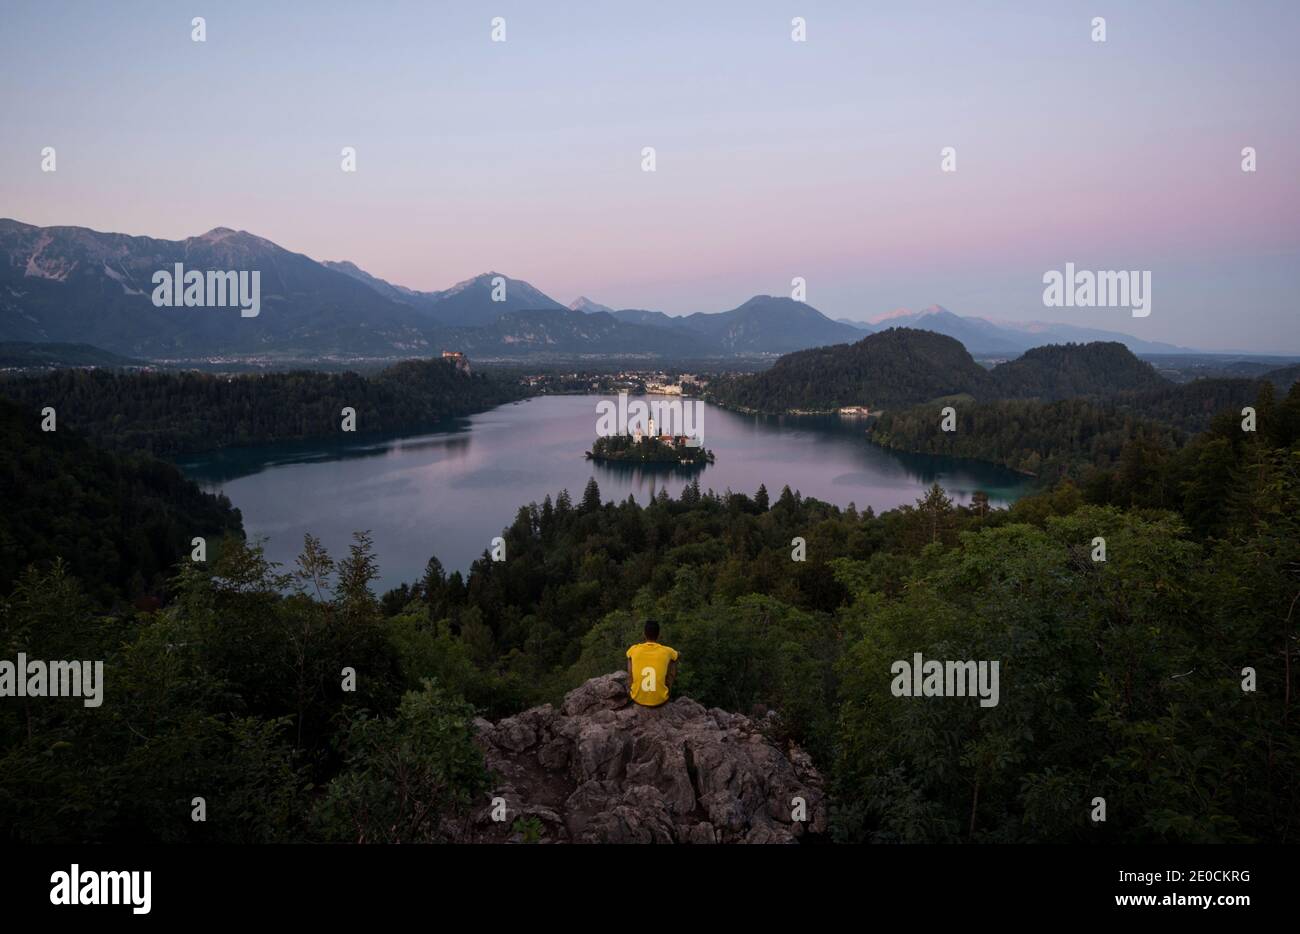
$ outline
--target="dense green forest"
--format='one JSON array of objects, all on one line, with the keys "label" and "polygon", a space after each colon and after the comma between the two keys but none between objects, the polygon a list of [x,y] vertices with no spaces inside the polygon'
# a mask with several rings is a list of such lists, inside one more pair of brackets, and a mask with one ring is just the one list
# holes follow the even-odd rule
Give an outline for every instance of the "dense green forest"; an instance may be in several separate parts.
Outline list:
[{"label": "dense green forest", "polygon": [[[1252,404],[1266,389],[1271,400],[1273,380],[1285,370],[1258,380],[1215,378],[1174,385],[1117,342],[1053,345],[1031,349],[1016,359],[983,371],[955,340],[930,332],[898,328],[871,335],[858,343],[790,354],[761,375],[725,377],[710,386],[710,397],[719,403],[757,411],[824,410],[864,404],[875,412],[867,430],[875,444],[899,450],[976,459],[996,463],[1038,477],[1044,484],[1114,466],[1130,440],[1172,451],[1182,446],[1189,435],[1206,429],[1216,415]],[[956,430],[943,430],[945,406],[955,409]]]},{"label": "dense green forest", "polygon": [[[1117,409],[1190,433],[1200,432],[1208,426],[1212,418],[1226,411],[1240,412],[1242,407],[1253,404],[1269,380],[1212,378],[1200,379],[1180,385],[1172,385],[1145,392],[1119,395],[1113,401]],[[1290,383],[1278,392],[1274,383],[1269,384],[1274,388],[1270,395],[1286,395],[1290,388]]]},{"label": "dense green forest", "polygon": [[357,433],[413,431],[427,429],[444,417],[468,414],[524,397],[525,393],[516,381],[459,371],[450,360],[404,360],[369,378],[353,373],[296,372],[229,376],[184,372],[129,373],[101,370],[62,370],[35,377],[16,377],[0,380],[0,395],[35,408],[54,407],[61,423],[108,447],[148,451],[158,456],[174,457],[232,446],[338,436],[344,407],[355,409]]},{"label": "dense green forest", "polygon": [[0,399],[0,542],[0,594],[8,593],[25,566],[33,563],[45,566],[58,557],[100,606],[124,599],[136,600],[160,593],[180,554],[190,554],[193,536],[217,539],[229,534],[241,534],[241,517],[224,496],[203,493],[174,466],[135,452],[118,454],[96,447],[66,427],[43,433],[40,413]]},{"label": "dense green forest", "polygon": [[992,396],[999,398],[1034,398],[1048,401],[1080,397],[1099,397],[1127,393],[1138,393],[1169,387],[1169,381],[1159,375],[1152,365],[1139,359],[1120,342],[1094,342],[1085,344],[1048,345],[1030,349],[1015,359],[995,366],[990,373],[993,379]]},{"label": "dense green forest", "polygon": [[1043,346],[1026,351],[1022,356],[988,370],[976,363],[959,341],[933,332],[906,328],[893,328],[870,335],[855,344],[826,347],[789,354],[779,359],[769,370],[753,375],[734,375],[717,380],[709,386],[710,397],[721,404],[758,412],[825,411],[848,406],[866,406],[874,410],[913,405],[944,397],[969,396],[979,400],[1022,399],[1053,400],[1151,392],[1172,386],[1151,365],[1138,359],[1123,344],[1111,342]]},{"label": "dense green forest", "polygon": [[1293,383],[1300,381],[1300,364],[1291,365],[1271,370],[1263,374],[1260,378],[1270,380],[1279,392],[1285,394]]},{"label": "dense green forest", "polygon": [[[837,841],[1289,842],[1300,829],[1300,736],[1289,716],[1297,691],[1297,602],[1300,597],[1300,389],[1280,401],[1261,397],[1257,433],[1226,417],[1178,449],[1141,437],[1124,443],[1113,467],[996,510],[982,497],[957,507],[937,485],[914,505],[877,515],[828,505],[790,491],[716,494],[691,484],[677,500],[604,502],[593,480],[576,503],[566,493],[521,508],[505,534],[509,561],[478,560],[465,577],[431,561],[423,579],[378,597],[369,536],[335,559],[309,538],[295,568],[269,566],[257,546],[230,535],[199,564],[178,548],[166,606],[111,612],[63,563],[37,555],[0,606],[0,638],[10,656],[107,659],[107,700],[95,710],[71,701],[0,700],[0,826],[11,841],[441,840],[440,818],[458,814],[489,786],[470,723],[552,700],[588,676],[621,669],[624,649],[652,613],[681,657],[680,693],[732,711],[772,712],[767,729],[805,745],[832,783],[832,835]],[[921,651],[926,657],[1001,660],[1001,704],[982,709],[975,698],[919,701],[891,696],[890,664]],[[1094,796],[1107,798],[1109,819],[1096,825],[1087,818]],[[207,799],[208,821],[188,820],[193,796]],[[342,691],[339,671],[356,669],[357,692]],[[792,561],[793,538],[806,539],[807,561]],[[1257,691],[1242,690],[1245,668],[1256,670]]]},{"label": "dense green forest", "polygon": [[1045,484],[1067,477],[1081,478],[1099,468],[1105,470],[1116,465],[1130,441],[1162,450],[1166,455],[1186,443],[1188,431],[1207,427],[1216,413],[1239,422],[1244,405],[1272,405],[1273,385],[1266,381],[1234,380],[1199,380],[1191,383],[1108,399],[1052,401],[1012,400],[985,402],[954,401],[955,429],[944,431],[942,408],[938,403],[884,412],[872,421],[867,430],[870,439],[881,446],[913,452],[972,458],[999,464],[1039,477]]},{"label": "dense green forest", "polygon": [[870,335],[859,342],[804,350],[782,356],[771,368],[757,374],[724,376],[709,383],[708,398],[728,406],[760,412],[825,411],[847,406],[869,405],[872,409],[910,404],[955,394],[983,395],[992,388],[992,378],[955,339],[929,331],[893,328]]}]

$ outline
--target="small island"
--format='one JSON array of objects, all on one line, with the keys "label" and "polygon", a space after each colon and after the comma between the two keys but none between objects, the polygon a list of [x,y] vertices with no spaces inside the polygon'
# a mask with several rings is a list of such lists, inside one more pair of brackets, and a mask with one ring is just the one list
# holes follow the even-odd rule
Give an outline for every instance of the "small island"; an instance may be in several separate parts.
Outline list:
[{"label": "small island", "polygon": [[691,439],[684,435],[670,436],[643,435],[639,430],[635,435],[631,434],[603,436],[597,438],[590,451],[586,452],[586,458],[600,462],[612,462],[642,465],[666,465],[682,468],[701,468],[714,462],[714,454],[699,444],[693,445],[688,443]]}]

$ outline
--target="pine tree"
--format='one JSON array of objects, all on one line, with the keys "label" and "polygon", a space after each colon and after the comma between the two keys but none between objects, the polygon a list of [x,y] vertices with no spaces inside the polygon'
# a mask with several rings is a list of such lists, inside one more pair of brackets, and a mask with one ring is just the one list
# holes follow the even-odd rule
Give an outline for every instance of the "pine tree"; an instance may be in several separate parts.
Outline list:
[{"label": "pine tree", "polygon": [[554,526],[555,510],[550,496],[548,493],[544,499],[541,510],[539,523],[540,527],[540,534],[543,541],[549,541],[554,531]]},{"label": "pine tree", "polygon": [[435,556],[431,556],[428,561],[421,582],[421,589],[424,603],[432,606],[443,602],[446,580],[444,568],[440,561]]},{"label": "pine tree", "polygon": [[579,509],[583,513],[591,513],[599,510],[601,503],[601,497],[599,487],[594,477],[591,477],[587,482]]}]

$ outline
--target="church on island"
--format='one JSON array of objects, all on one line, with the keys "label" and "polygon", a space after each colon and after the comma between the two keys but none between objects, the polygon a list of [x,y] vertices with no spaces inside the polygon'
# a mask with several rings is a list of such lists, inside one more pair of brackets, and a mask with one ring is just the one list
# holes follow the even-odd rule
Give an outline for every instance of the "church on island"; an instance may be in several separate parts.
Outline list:
[{"label": "church on island", "polygon": [[688,438],[684,435],[673,436],[668,434],[656,435],[656,422],[652,415],[648,419],[647,430],[644,434],[638,426],[633,431],[633,442],[640,445],[647,438],[653,438],[671,447],[686,446]]}]

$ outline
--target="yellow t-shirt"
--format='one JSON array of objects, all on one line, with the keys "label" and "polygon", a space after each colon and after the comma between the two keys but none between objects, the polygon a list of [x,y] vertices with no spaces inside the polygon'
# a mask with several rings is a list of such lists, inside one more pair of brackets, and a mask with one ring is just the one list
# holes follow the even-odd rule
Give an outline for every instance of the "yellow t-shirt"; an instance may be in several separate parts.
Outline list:
[{"label": "yellow t-shirt", "polygon": [[670,662],[677,660],[679,656],[677,650],[656,642],[643,642],[630,647],[626,654],[632,664],[630,695],[633,701],[644,706],[658,706],[669,700],[669,690],[665,681]]}]

